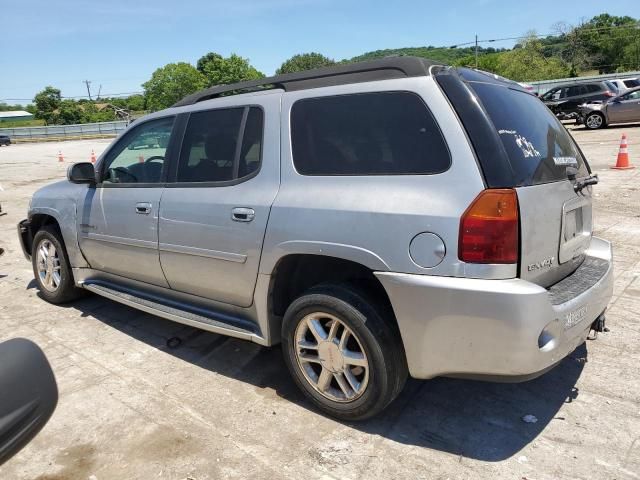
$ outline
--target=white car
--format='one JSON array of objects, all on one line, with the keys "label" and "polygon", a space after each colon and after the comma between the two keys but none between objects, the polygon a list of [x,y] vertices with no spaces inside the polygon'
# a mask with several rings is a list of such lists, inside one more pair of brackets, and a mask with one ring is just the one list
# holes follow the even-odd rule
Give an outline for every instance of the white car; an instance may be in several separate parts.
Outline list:
[{"label": "white car", "polygon": [[622,79],[609,80],[614,84],[620,93],[622,93],[628,90],[636,87],[640,87],[640,78],[626,78]]}]

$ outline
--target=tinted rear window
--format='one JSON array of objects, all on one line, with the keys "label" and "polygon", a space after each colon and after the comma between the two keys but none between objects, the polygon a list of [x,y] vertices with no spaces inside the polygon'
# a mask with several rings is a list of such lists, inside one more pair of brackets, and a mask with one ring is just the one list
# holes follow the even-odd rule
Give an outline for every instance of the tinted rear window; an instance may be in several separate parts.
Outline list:
[{"label": "tinted rear window", "polygon": [[[247,177],[257,171],[260,165],[262,142],[263,118],[262,110],[258,106],[194,112],[190,115],[182,145],[177,174],[177,182],[227,182]],[[242,139],[242,146],[238,148],[238,139]],[[243,131],[243,118],[246,118]]]},{"label": "tinted rear window", "polygon": [[406,92],[377,92],[359,94],[322,97],[300,100],[293,105],[291,115],[291,127],[293,159],[296,170],[303,175],[381,175],[430,174],[441,173],[450,167],[450,155],[437,123],[420,97],[415,94]]},{"label": "tinted rear window", "polygon": [[577,167],[579,171],[578,177],[589,175],[583,158],[569,134],[564,127],[538,98],[529,94],[496,84],[469,82],[468,85],[475,91],[497,131],[506,151],[515,176],[515,185],[534,185],[567,179],[566,167],[571,165]]},{"label": "tinted rear window", "polygon": [[628,80],[624,80],[623,82],[627,88],[634,88],[640,86],[640,81],[636,79],[632,79]]}]

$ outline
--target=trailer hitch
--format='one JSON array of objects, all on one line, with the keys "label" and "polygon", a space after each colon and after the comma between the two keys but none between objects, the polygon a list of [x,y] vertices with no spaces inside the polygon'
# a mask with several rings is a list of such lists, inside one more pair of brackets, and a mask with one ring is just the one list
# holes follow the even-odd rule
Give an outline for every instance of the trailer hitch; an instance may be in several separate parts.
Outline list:
[{"label": "trailer hitch", "polygon": [[[586,338],[589,340],[596,340],[598,336],[598,333],[603,332],[609,332],[609,330],[605,324],[606,321],[604,312],[598,316],[591,325],[589,336]],[[593,332],[593,335],[590,333]]]}]

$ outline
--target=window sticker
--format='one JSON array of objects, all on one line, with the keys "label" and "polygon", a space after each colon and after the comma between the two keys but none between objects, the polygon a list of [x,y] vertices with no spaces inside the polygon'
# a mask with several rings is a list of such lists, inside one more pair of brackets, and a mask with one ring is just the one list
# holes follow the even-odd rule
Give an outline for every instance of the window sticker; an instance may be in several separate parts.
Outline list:
[{"label": "window sticker", "polygon": [[561,157],[555,157],[554,155],[553,159],[556,166],[578,165],[578,162],[576,157],[565,156]]},{"label": "window sticker", "polygon": [[509,130],[501,129],[497,132],[500,134],[505,134],[513,136],[517,145],[522,152],[525,158],[532,157],[542,157],[539,151],[535,149],[534,145],[530,142],[524,136],[520,135],[514,130]]}]

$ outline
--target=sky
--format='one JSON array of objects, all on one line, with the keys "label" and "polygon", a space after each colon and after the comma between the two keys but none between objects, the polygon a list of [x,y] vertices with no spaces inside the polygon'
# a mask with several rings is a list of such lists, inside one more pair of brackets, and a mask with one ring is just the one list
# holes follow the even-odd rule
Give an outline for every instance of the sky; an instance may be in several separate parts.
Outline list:
[{"label": "sky", "polygon": [[[95,95],[100,87],[102,95],[142,91],[141,84],[149,79],[155,69],[171,62],[186,61],[195,65],[198,58],[212,50],[225,56],[235,53],[249,59],[257,69],[268,75],[273,74],[283,61],[297,53],[316,51],[337,60],[348,58],[376,49],[428,46],[446,46],[473,41],[476,33],[481,40],[519,36],[533,29],[540,34],[552,33],[555,22],[575,24],[604,12],[616,15],[640,16],[637,0],[618,0],[611,2],[596,0],[567,1],[555,0],[518,1],[488,0],[385,0],[106,0],[0,0],[1,19],[0,28],[0,102],[25,104],[48,84],[60,88],[63,96],[72,97],[88,94],[83,80],[91,80],[91,91]],[[512,47],[513,41],[483,44],[498,47]]]}]

